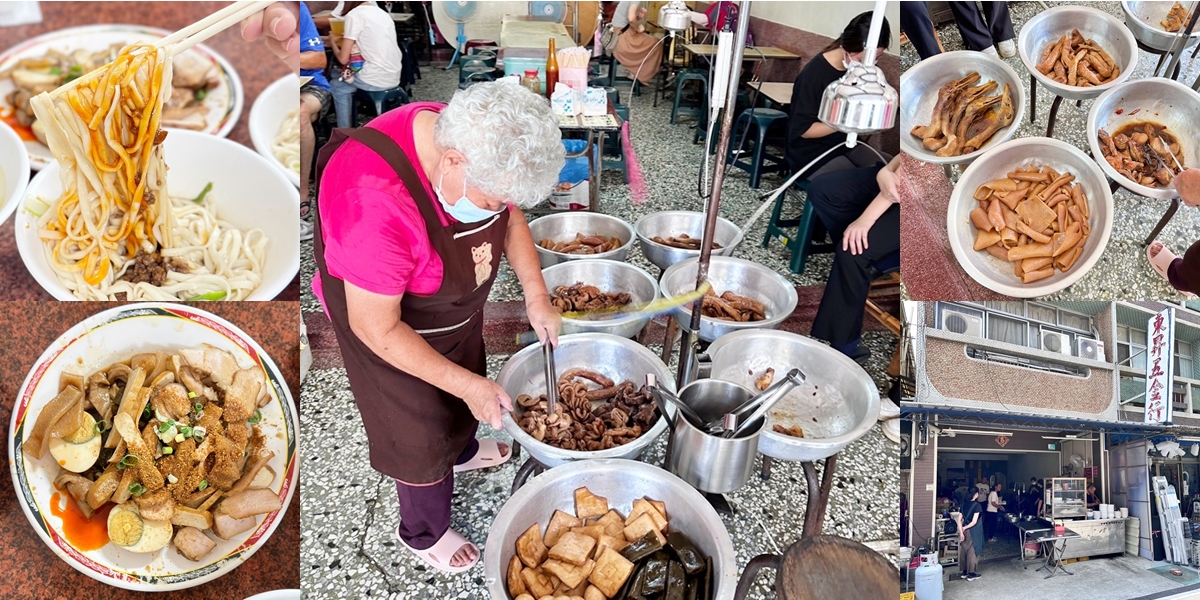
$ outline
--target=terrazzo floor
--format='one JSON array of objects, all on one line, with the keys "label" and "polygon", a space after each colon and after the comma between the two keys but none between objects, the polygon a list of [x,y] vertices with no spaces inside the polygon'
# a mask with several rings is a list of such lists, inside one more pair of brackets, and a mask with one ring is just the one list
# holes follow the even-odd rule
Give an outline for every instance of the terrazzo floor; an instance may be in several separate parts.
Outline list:
[{"label": "terrazzo floor", "polygon": [[[1183,296],[1154,272],[1146,259],[1144,241],[1168,207],[1168,201],[1141,197],[1120,188],[1114,196],[1115,206],[1112,234],[1107,248],[1094,268],[1075,284],[1045,298],[1062,300],[1105,299],[1153,299],[1182,300]],[[1182,206],[1156,239],[1178,254],[1200,238],[1200,210]],[[1086,123],[1092,100],[1084,100],[1079,108],[1069,101],[1061,102],[1054,133],[1055,138],[1072,144],[1087,152]],[[1026,114],[1013,138],[1044,136],[1053,94],[1038,86],[1037,115],[1032,124]],[[1024,23],[1043,9],[1040,2],[1008,2],[1017,36]],[[958,29],[952,21],[938,27],[937,32],[946,51],[963,50],[964,46]],[[1090,2],[1044,2],[1046,6],[1077,5],[1093,7],[1110,13],[1124,21],[1120,2]],[[1138,62],[1131,79],[1151,77],[1159,57],[1140,49]],[[1179,81],[1189,85],[1200,75],[1200,60],[1191,60],[1189,52],[1184,55]],[[1030,82],[1027,70],[1018,55],[1003,60],[1016,71],[1028,96]],[[906,43],[901,49],[901,68],[906,71],[920,60],[913,46]]]},{"label": "terrazzo floor", "polygon": [[[305,435],[302,464],[302,589],[308,598],[488,598],[482,561],[463,576],[447,576],[433,571],[397,545],[390,536],[397,524],[398,506],[392,482],[369,467],[365,434],[343,368],[311,370],[302,387],[301,425]],[[649,186],[649,200],[635,206],[618,172],[606,172],[602,187],[602,210],[632,222],[645,213],[672,208],[701,210],[695,189],[701,146],[691,144],[693,132],[686,119],[674,127],[669,124],[670,104],[652,107],[650,93],[630,98],[625,87],[621,99],[631,105],[632,138]],[[894,540],[899,526],[897,510],[899,470],[898,446],[885,438],[878,423],[869,433],[840,453],[824,531],[864,541]],[[755,477],[739,491],[728,496],[736,514],[722,517],[735,545],[739,570],[755,555],[781,551],[800,537],[807,492],[800,464],[776,462],[769,482]],[[457,475],[451,525],[483,549],[489,525],[506,500],[519,462],[513,461],[498,468]],[[776,244],[766,251],[758,247],[764,231],[761,221],[735,255],[768,265],[798,285],[820,285],[828,277],[831,255],[816,255],[800,277],[787,271],[788,254]],[[721,214],[735,222],[744,221],[757,206],[756,197],[782,182],[774,176],[765,178],[761,191],[747,189],[745,172],[733,171],[725,185]],[[414,89],[416,100],[447,100],[457,85],[455,73],[425,67]],[[874,352],[867,370],[884,392],[886,365],[898,340],[887,332],[867,332],[863,339]],[[314,269],[311,242],[302,243],[302,309],[308,318],[324,318],[309,286]],[[505,266],[491,295],[493,301],[520,300],[520,287]],[[647,463],[662,465],[666,437],[655,442],[641,458]],[[762,600],[775,597],[766,588],[774,573],[762,574],[748,598]],[[489,355],[489,374],[494,377],[509,356]],[[509,436],[481,424],[480,436],[512,441]],[[657,273],[635,249],[629,261]]]}]

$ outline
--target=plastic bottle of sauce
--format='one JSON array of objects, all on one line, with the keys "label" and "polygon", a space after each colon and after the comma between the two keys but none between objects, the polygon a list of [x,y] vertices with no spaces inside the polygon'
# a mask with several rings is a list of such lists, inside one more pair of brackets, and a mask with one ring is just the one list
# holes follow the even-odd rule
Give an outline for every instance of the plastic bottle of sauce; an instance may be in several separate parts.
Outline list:
[{"label": "plastic bottle of sauce", "polygon": [[538,72],[535,68],[529,70],[525,70],[521,81],[521,85],[536,94],[542,95],[541,82],[538,76]]},{"label": "plastic bottle of sauce", "polygon": [[546,97],[549,98],[553,93],[556,84],[559,78],[559,71],[556,56],[555,42],[553,38],[549,38],[548,56],[545,69],[546,83]]}]

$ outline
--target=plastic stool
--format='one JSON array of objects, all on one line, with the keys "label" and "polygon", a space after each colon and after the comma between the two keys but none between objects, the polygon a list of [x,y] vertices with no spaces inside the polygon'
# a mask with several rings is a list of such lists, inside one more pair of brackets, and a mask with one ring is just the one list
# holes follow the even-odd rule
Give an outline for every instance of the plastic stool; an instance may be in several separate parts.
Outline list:
[{"label": "plastic stool", "polygon": [[[749,188],[758,189],[762,174],[786,169],[784,159],[766,152],[766,142],[770,128],[776,121],[786,123],[787,114],[779,110],[763,108],[752,108],[742,112],[734,125],[735,132],[727,159],[729,164],[750,173]],[[738,137],[744,132],[748,136],[754,135],[750,160],[748,161],[734,154],[734,149],[746,147]],[[757,132],[745,129],[747,120]]]},{"label": "plastic stool", "polygon": [[[787,194],[782,194],[777,198],[761,246],[767,248],[771,239],[779,238],[791,252],[789,268],[794,274],[803,274],[808,256],[817,253],[827,253],[835,251],[835,244],[822,242],[826,236],[826,230],[807,200],[808,180],[802,180],[795,183],[792,189],[805,192],[805,197],[799,218],[782,219],[783,202]],[[796,227],[796,234],[789,236],[788,230],[792,227]]]},{"label": "plastic stool", "polygon": [[[605,146],[606,156],[602,161],[602,165],[603,169],[620,169],[623,173],[624,183],[629,184],[629,176],[626,159],[621,142],[621,131],[607,133],[605,139]],[[619,104],[614,104],[614,112],[621,118],[622,122],[628,121],[629,117],[629,107]],[[607,158],[607,156],[615,156],[616,158]]]},{"label": "plastic stool", "polygon": [[[684,69],[677,74],[673,104],[670,123],[675,124],[679,115],[701,118],[705,111],[706,100],[708,95],[708,86],[707,73],[698,69]],[[698,81],[703,83],[703,99],[698,102],[682,102],[682,95],[684,86],[687,81]]]},{"label": "plastic stool", "polygon": [[354,95],[355,102],[352,102],[351,123],[357,124],[357,116],[358,100],[374,108],[376,118],[390,110],[408,103],[410,100],[408,95],[400,86],[389,90],[379,91],[373,91],[357,90]]}]

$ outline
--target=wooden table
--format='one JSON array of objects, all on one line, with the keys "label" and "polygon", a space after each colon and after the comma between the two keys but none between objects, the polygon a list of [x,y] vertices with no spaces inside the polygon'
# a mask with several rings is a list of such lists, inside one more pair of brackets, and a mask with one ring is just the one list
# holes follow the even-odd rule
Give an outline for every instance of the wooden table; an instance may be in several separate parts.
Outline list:
[{"label": "wooden table", "polygon": [[536,48],[547,49],[549,39],[554,38],[557,49],[575,47],[576,43],[568,32],[566,26],[561,23],[548,21],[538,20],[527,15],[504,15],[501,26],[500,46],[504,48]]},{"label": "wooden table", "polygon": [[[27,598],[58,598],[125,599],[168,598],[175,600],[239,599],[276,589],[298,589],[300,585],[299,549],[300,529],[300,498],[298,489],[274,533],[258,551],[233,571],[202,585],[157,596],[114,588],[83,575],[57,556],[44,543],[23,512],[11,476],[0,478],[0,527],[5,539],[0,556],[9,574],[0,579],[0,597],[8,599]],[[7,360],[0,364],[0,396],[10,400],[0,404],[0,421],[8,424],[20,386],[37,358],[65,329],[89,316],[120,304],[111,302],[0,302],[0,330],[6,331]],[[194,304],[233,323],[258,342],[279,367],[298,409],[299,397],[299,302],[203,302]],[[44,12],[56,12],[57,3],[42,3]],[[126,8],[123,16],[142,15],[146,8],[135,11]],[[65,7],[82,15],[96,15],[82,9]],[[176,552],[170,546],[163,551]]]},{"label": "wooden table", "polygon": [[599,192],[601,175],[603,168],[603,162],[605,138],[608,133],[619,130],[622,123],[620,117],[616,115],[614,106],[610,100],[608,104],[608,116],[612,118],[606,122],[600,122],[598,118],[581,116],[575,117],[560,117],[559,127],[564,132],[583,132],[587,141],[585,151],[580,154],[568,154],[568,158],[574,158],[583,155],[588,158],[589,178],[589,211],[599,212]]},{"label": "wooden table", "polygon": [[772,102],[781,105],[786,105],[790,104],[793,92],[794,83],[772,82],[748,82],[747,85],[752,88],[757,90]]},{"label": "wooden table", "polygon": [[[794,60],[802,58],[800,56],[776,47],[767,47],[747,46],[743,54],[743,60],[752,61],[757,61],[767,59]],[[685,44],[684,48],[696,55],[710,57],[715,55],[717,51],[717,46],[710,44]]]},{"label": "wooden table", "polygon": [[[197,1],[193,2],[94,2],[40,3],[44,19],[41,23],[16,27],[0,27],[0,49],[10,47],[22,41],[51,31],[74,26],[111,23],[147,25],[173,31],[191,24],[225,6],[226,2]],[[241,118],[227,138],[253,149],[248,128],[249,114],[254,101],[269,84],[292,71],[261,42],[250,43],[242,40],[238,27],[234,26],[205,41],[206,45],[227,59],[237,72],[242,84],[245,98]],[[0,276],[0,300],[53,300],[52,296],[41,288],[25,268],[15,245],[13,226],[14,216],[0,224]],[[300,300],[299,277],[298,273],[294,281],[277,296],[276,300]]]}]

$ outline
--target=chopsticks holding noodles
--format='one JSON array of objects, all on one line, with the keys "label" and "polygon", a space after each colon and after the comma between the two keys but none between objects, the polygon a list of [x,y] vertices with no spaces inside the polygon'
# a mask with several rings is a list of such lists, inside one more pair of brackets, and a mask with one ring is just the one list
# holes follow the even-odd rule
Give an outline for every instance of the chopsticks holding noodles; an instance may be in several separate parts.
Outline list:
[{"label": "chopsticks holding noodles", "polygon": [[[170,57],[174,57],[221,32],[233,25],[273,4],[273,0],[235,2],[208,16],[161,39],[154,43],[155,47],[168,49]],[[105,68],[97,68],[86,74],[73,80],[51,92],[51,96],[56,96],[69,90],[80,84],[90,81],[104,72]]]}]

